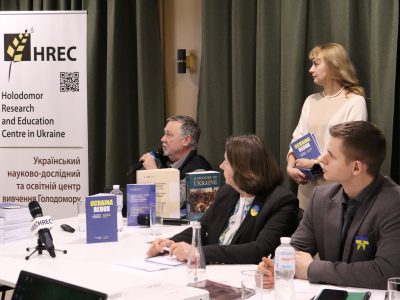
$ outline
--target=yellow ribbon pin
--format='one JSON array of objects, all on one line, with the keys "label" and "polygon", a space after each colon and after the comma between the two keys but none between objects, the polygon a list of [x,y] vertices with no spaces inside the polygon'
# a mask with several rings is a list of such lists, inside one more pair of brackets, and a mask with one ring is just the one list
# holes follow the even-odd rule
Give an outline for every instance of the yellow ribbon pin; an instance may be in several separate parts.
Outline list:
[{"label": "yellow ribbon pin", "polygon": [[359,251],[361,247],[362,248],[364,252],[366,250],[366,246],[369,245],[369,241],[365,240],[356,240],[355,242],[357,245],[357,251]]}]

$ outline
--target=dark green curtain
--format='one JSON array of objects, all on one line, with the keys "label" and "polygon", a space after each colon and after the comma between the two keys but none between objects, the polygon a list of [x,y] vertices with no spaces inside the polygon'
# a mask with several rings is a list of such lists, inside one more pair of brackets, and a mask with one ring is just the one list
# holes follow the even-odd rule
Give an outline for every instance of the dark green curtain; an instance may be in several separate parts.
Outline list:
[{"label": "dark green curtain", "polygon": [[[396,79],[395,97],[394,118],[394,122],[392,135],[393,143],[392,152],[391,171],[391,175],[394,180],[399,183],[400,181],[400,134],[400,84],[399,80],[400,74],[400,48],[398,43],[397,52],[396,71],[396,75],[397,81]],[[400,41],[400,30],[398,33],[398,41]],[[399,16],[400,14],[400,6],[399,9]]]},{"label": "dark green curtain", "polygon": [[133,181],[133,177],[127,178],[126,173],[128,167],[136,162],[140,154],[157,147],[164,124],[164,87],[158,7],[157,0],[133,0],[129,1],[111,0],[106,1],[90,0],[18,0],[0,1],[0,10],[87,10],[88,16],[87,36],[88,48],[87,54],[88,100],[89,189],[90,194],[101,192],[113,184],[125,184]]},{"label": "dark green curtain", "polygon": [[308,72],[311,65],[308,59],[308,52],[316,45],[329,42],[340,42],[348,51],[358,72],[361,83],[366,89],[370,120],[378,125],[385,133],[388,143],[388,154],[382,172],[387,174],[398,172],[400,165],[392,165],[392,160],[398,160],[399,151],[392,151],[392,138],[399,139],[394,130],[400,127],[395,117],[395,106],[399,99],[395,95],[397,52],[398,42],[399,8],[398,0],[377,1],[371,0],[268,0],[203,0],[203,43],[198,106],[198,120],[203,132],[200,152],[205,155],[216,167],[223,157],[225,138],[233,134],[254,133],[262,137],[271,148],[284,170],[286,169],[286,157],[292,133],[298,121],[302,105],[306,97],[317,90]]}]

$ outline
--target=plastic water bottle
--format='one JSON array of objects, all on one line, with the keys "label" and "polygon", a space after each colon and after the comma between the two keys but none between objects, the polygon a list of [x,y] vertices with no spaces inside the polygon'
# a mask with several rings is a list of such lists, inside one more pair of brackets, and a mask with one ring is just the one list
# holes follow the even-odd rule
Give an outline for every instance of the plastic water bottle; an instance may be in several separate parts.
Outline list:
[{"label": "plastic water bottle", "polygon": [[295,264],[295,250],[290,244],[290,237],[280,237],[281,245],[275,249],[275,255],[274,263],[275,293],[275,300],[294,300],[294,286]]},{"label": "plastic water bottle", "polygon": [[82,232],[85,232],[86,230],[86,206],[85,208],[86,202],[86,198],[85,200],[84,196],[82,200],[81,198],[78,202],[78,230]]},{"label": "plastic water bottle", "polygon": [[123,194],[119,189],[119,185],[113,185],[113,190],[109,193],[116,195],[117,201],[117,225],[118,231],[122,231],[123,227],[123,218],[122,214],[123,202]]},{"label": "plastic water bottle", "polygon": [[196,222],[192,222],[192,242],[188,258],[187,265],[187,278],[188,284],[193,285],[200,287],[202,282],[206,283],[205,282],[205,278],[206,266],[204,253],[202,248],[201,237],[201,226],[200,222],[194,221]]}]

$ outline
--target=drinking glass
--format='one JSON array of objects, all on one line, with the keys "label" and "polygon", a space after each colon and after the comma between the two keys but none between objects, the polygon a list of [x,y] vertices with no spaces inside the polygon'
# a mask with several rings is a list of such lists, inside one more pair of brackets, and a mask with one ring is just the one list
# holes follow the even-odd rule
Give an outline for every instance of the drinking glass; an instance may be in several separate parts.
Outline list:
[{"label": "drinking glass", "polygon": [[389,300],[400,300],[400,277],[393,277],[388,279],[388,290]]},{"label": "drinking glass", "polygon": [[150,231],[151,235],[157,236],[162,234],[161,233],[163,224],[163,203],[158,203],[154,204],[150,204],[149,210],[150,212]]},{"label": "drinking glass", "polygon": [[241,299],[247,299],[255,295],[260,295],[262,287],[262,274],[259,273],[258,270],[243,270],[245,271],[241,271]]}]

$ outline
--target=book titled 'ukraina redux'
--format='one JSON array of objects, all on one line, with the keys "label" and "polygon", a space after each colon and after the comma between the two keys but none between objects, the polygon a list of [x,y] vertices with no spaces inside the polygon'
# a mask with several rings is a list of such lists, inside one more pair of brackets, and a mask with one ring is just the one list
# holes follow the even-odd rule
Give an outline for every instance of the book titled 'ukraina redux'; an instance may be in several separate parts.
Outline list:
[{"label": "book titled 'ukraina redux'", "polygon": [[86,197],[86,227],[87,243],[91,243],[112,242],[118,240],[117,225],[117,210],[116,195],[110,194],[97,194],[95,195]]},{"label": "book titled 'ukraina redux'", "polygon": [[[314,159],[318,158],[321,154],[319,145],[317,140],[313,133],[307,133],[307,134],[296,140],[290,144],[296,159],[304,158],[309,159]],[[322,169],[319,165],[315,165],[311,168],[297,168],[304,174],[305,174],[308,179],[312,181],[316,179],[316,177],[322,174]]]},{"label": "book titled 'ukraina redux'", "polygon": [[314,159],[318,158],[321,154],[320,153],[320,148],[318,143],[314,135],[315,134],[308,133],[307,134],[296,140],[291,143],[290,145],[296,158],[296,159],[305,158],[310,159]]},{"label": "book titled 'ukraina redux'", "polygon": [[200,218],[213,202],[216,194],[221,185],[221,173],[216,171],[205,171],[203,172],[192,172],[186,174],[186,189],[187,211],[187,218],[190,220],[196,220],[200,219]]}]

